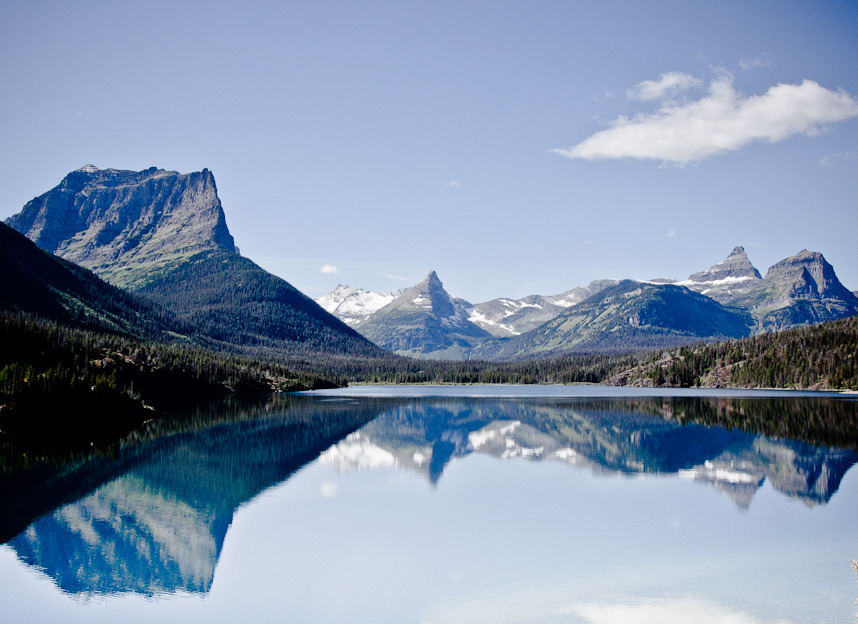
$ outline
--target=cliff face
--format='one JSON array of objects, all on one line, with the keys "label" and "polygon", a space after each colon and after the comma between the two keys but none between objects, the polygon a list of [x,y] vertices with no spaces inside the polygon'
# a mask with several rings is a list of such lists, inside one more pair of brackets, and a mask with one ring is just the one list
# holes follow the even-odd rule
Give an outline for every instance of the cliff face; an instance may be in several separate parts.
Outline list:
[{"label": "cliff face", "polygon": [[213,176],[208,170],[186,174],[152,168],[138,172],[109,169],[101,170],[90,164],[67,175],[57,187],[27,203],[21,213],[8,218],[7,223],[35,242],[39,247],[92,270],[115,285],[132,288],[145,283],[152,274],[171,267],[178,261],[196,252],[215,248],[236,251],[233,239],[228,230]]},{"label": "cliff face", "polygon": [[790,327],[827,321],[858,314],[858,298],[840,283],[831,264],[827,262],[821,253],[804,250],[773,265],[763,279],[748,260],[742,247],[736,247],[727,259],[705,271],[692,275],[682,284],[715,300],[728,307],[744,310],[751,314],[755,322],[753,333],[786,329]]},{"label": "cliff face", "polygon": [[842,299],[846,301],[852,301],[852,293],[840,283],[833,268],[820,253],[804,250],[793,256],[782,260],[771,267],[767,272],[766,280],[791,285],[794,292],[822,299]]},{"label": "cliff face", "polygon": [[737,279],[761,279],[761,275],[757,270],[750,262],[743,247],[738,245],[725,260],[713,266],[708,270],[696,273],[689,277],[687,281],[694,282],[715,282],[729,278]]}]

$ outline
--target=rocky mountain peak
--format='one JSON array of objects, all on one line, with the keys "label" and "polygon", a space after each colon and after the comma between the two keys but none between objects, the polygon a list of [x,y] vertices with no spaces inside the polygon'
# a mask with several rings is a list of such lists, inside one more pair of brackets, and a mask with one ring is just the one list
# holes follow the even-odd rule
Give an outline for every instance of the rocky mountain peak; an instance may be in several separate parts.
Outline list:
[{"label": "rocky mountain peak", "polygon": [[725,260],[711,267],[707,270],[693,274],[687,280],[691,282],[713,282],[730,278],[735,279],[763,279],[758,270],[750,263],[743,246],[736,246]]},{"label": "rocky mountain peak", "polygon": [[842,285],[836,275],[833,267],[825,259],[821,253],[803,250],[796,255],[783,260],[770,267],[766,275],[766,281],[792,285],[795,292],[811,296],[815,295],[822,298],[844,298],[851,299],[852,293]]},{"label": "rocky mountain peak", "polygon": [[145,281],[146,274],[199,251],[218,248],[237,253],[233,238],[228,230],[212,172],[208,170],[186,174],[151,167],[140,172],[98,168],[93,165],[87,165],[70,173],[53,189],[27,203],[22,211],[5,222],[32,240],[41,248],[88,268],[117,285],[133,287]]},{"label": "rocky mountain peak", "polygon": [[411,288],[405,290],[399,299],[403,299],[405,304],[430,309],[435,314],[441,317],[456,315],[456,306],[454,300],[445,289],[436,272],[432,270],[423,280]]}]

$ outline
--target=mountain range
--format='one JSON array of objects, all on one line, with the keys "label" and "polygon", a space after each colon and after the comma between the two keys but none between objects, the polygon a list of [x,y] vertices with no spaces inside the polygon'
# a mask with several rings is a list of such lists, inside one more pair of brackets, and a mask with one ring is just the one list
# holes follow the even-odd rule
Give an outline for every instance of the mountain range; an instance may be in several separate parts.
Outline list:
[{"label": "mountain range", "polygon": [[[342,286],[317,301],[326,309],[338,315],[378,345],[404,355],[440,359],[517,359],[573,352],[622,351],[669,347],[696,341],[736,338],[830,320],[858,314],[858,297],[839,282],[833,268],[820,253],[804,250],[771,266],[764,278],[750,262],[743,247],[738,246],[722,261],[683,280],[599,280],[554,296],[533,295],[519,299],[498,299],[475,305],[447,294],[434,270],[414,288],[384,295]],[[345,316],[340,305],[360,300],[360,315]],[[407,318],[400,312],[409,309]]]},{"label": "mountain range", "polygon": [[735,338],[858,314],[858,297],[840,283],[832,267],[820,253],[805,250],[770,267],[764,278],[737,246],[726,259],[683,280],[598,280],[553,296],[533,295],[519,299],[503,298],[474,304],[448,294],[435,271],[413,287],[383,294],[342,285],[316,302],[241,255],[228,229],[213,175],[209,170],[186,174],[153,168],[137,172],[86,166],[67,175],[56,187],[29,202],[5,222],[33,243],[6,227],[0,228],[1,309],[23,310],[71,324],[150,337],[179,338],[249,355],[287,356],[388,357],[390,353],[430,359],[522,359],[574,352],[610,352],[658,348],[705,340]]}]

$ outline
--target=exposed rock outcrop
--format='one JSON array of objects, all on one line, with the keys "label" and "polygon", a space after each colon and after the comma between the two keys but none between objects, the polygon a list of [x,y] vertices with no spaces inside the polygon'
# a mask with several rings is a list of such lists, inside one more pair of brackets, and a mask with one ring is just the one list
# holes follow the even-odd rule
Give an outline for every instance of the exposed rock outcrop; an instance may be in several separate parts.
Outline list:
[{"label": "exposed rock outcrop", "polygon": [[397,298],[371,315],[357,330],[378,345],[400,354],[417,357],[439,359],[467,359],[472,348],[481,341],[490,338],[490,334],[467,320],[472,306],[463,300],[452,297],[444,288],[435,271],[431,271],[426,278],[414,286],[403,291]]},{"label": "exposed rock outcrop", "polygon": [[228,230],[212,173],[208,170],[186,174],[153,168],[138,172],[103,169],[88,165],[67,175],[57,187],[27,203],[21,212],[9,218],[6,223],[30,238],[41,248],[92,270],[111,283],[125,287],[134,287],[146,282],[150,276],[197,252],[218,247],[235,253],[234,240]]},{"label": "exposed rock outcrop", "polygon": [[688,280],[692,282],[712,282],[731,278],[735,279],[744,278],[761,279],[761,275],[757,270],[750,262],[743,247],[737,245],[725,260],[711,267],[707,270],[696,273],[690,276]]}]

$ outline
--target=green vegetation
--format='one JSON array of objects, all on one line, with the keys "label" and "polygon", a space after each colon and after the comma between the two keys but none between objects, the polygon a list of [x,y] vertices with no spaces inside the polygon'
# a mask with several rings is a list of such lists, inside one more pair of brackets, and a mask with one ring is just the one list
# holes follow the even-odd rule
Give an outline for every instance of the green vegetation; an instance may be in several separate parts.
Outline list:
[{"label": "green vegetation", "polygon": [[302,366],[308,366],[315,361],[319,370],[325,370],[352,383],[415,384],[428,383],[467,384],[546,384],[599,383],[607,379],[611,372],[620,368],[632,366],[638,362],[637,356],[625,354],[600,354],[576,354],[563,357],[538,359],[518,362],[461,361],[417,360],[394,356],[383,358],[351,359],[317,358],[303,362]]},{"label": "green vegetation", "polygon": [[309,389],[342,385],[344,380],[306,372],[296,372],[279,363],[220,353],[185,345],[135,339],[123,336],[72,328],[26,314],[0,312],[0,461],[5,466],[27,463],[36,458],[76,453],[120,437],[154,415],[153,409],[171,406],[193,398],[213,397],[229,393],[250,393]]},{"label": "green vegetation", "polygon": [[713,387],[858,390],[858,317],[850,317],[831,322],[718,343],[683,347],[650,355],[637,366],[612,376],[609,382],[621,385],[645,385],[661,387]]},{"label": "green vegetation", "polygon": [[227,350],[256,356],[275,357],[315,354],[344,354],[351,357],[383,357],[385,352],[342,322],[326,313],[314,302],[285,281],[265,271],[246,258],[224,250],[212,250],[199,253],[160,275],[155,276],[143,287],[132,292],[155,307],[170,310],[180,322],[191,328],[195,340]]}]

